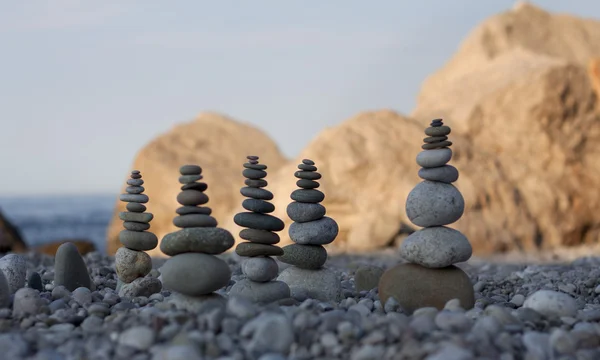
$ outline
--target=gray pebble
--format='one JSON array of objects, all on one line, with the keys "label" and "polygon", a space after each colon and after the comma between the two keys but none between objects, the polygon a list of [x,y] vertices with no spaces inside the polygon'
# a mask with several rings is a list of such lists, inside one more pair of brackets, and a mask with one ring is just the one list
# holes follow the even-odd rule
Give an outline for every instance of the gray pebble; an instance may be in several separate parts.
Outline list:
[{"label": "gray pebble", "polygon": [[266,282],[271,280],[277,277],[279,272],[279,268],[275,260],[270,257],[252,257],[244,260],[241,265],[242,271],[246,276],[250,280],[258,282]]},{"label": "gray pebble", "polygon": [[11,294],[13,294],[19,289],[25,286],[26,277],[27,269],[27,262],[24,256],[15,254],[8,254],[0,258],[0,271],[3,272],[9,286]]},{"label": "gray pebble", "polygon": [[430,168],[421,168],[418,172],[418,176],[424,180],[444,182],[445,183],[452,183],[458,180],[459,176],[459,172],[454,166],[448,165],[443,166]]},{"label": "gray pebble", "polygon": [[145,251],[151,250],[155,248],[158,244],[158,238],[154,233],[145,231],[138,231],[122,230],[119,234],[119,239],[122,244],[126,247],[132,250]]},{"label": "gray pebble", "polygon": [[294,267],[289,267],[280,273],[278,280],[288,284],[291,292],[291,296],[295,298],[298,293],[305,293],[311,298],[323,301],[332,301],[336,302],[340,300],[342,295],[341,279],[339,274],[335,271],[330,269],[324,268],[317,270],[311,270]]},{"label": "gray pebble", "polygon": [[152,270],[152,260],[146,252],[132,250],[122,247],[117,250],[115,257],[115,265],[117,274],[120,280],[128,284],[137,278],[146,276]]},{"label": "gray pebble", "polygon": [[292,324],[285,316],[271,313],[265,313],[245,324],[240,334],[245,337],[252,337],[248,347],[251,353],[262,354],[272,352],[284,354],[288,354],[291,347],[295,340]]},{"label": "gray pebble", "polygon": [[472,254],[472,248],[467,238],[460,232],[454,229],[443,226],[435,226],[418,230],[409,235],[403,242],[400,249],[400,253],[403,258],[409,262],[417,264],[429,268],[441,268],[469,260]]},{"label": "gray pebble", "polygon": [[355,273],[355,285],[357,291],[368,291],[377,287],[380,279],[384,272],[384,270],[380,267],[368,265],[363,265],[358,267]]},{"label": "gray pebble", "polygon": [[173,256],[184,253],[193,252],[199,252],[207,254],[219,254],[224,252],[233,246],[235,241],[231,233],[223,228],[211,227],[204,227],[202,228],[187,228],[165,235],[160,244],[160,248],[163,253],[169,256]]},{"label": "gray pebble", "polygon": [[72,292],[72,298],[80,305],[85,307],[86,306],[92,303],[92,294],[90,290],[90,289],[83,287],[79,287]]},{"label": "gray pebble", "polygon": [[423,181],[416,186],[409,194],[406,201],[406,212],[408,217],[413,224],[422,227],[427,227],[447,225],[456,222],[463,214],[465,205],[463,196],[453,185],[439,182]]},{"label": "gray pebble", "polygon": [[295,222],[291,224],[288,231],[290,237],[295,243],[303,245],[325,245],[334,241],[338,234],[339,228],[336,221],[329,217],[324,217],[315,221],[300,223]]},{"label": "gray pebble", "polygon": [[288,205],[286,210],[289,217],[292,220],[300,223],[318,220],[322,218],[326,213],[326,209],[323,205],[316,203],[303,203],[294,201]]},{"label": "gray pebble", "polygon": [[156,278],[149,276],[138,278],[127,284],[123,284],[119,291],[119,296],[127,298],[133,298],[141,296],[148,297],[158,294],[162,289],[162,284],[160,280]]},{"label": "gray pebble", "polygon": [[121,194],[119,197],[120,201],[127,202],[141,203],[142,204],[147,203],[149,200],[148,196],[144,194]]},{"label": "gray pebble", "polygon": [[281,281],[257,282],[251,281],[247,279],[243,279],[236,282],[231,288],[229,292],[229,297],[238,297],[246,299],[255,303],[260,303],[265,304],[274,302],[280,300],[290,298],[291,294],[289,286],[285,283]]},{"label": "gray pebble", "polygon": [[129,212],[119,212],[119,217],[122,221],[131,222],[147,223],[151,222],[153,218],[153,214],[149,213]]},{"label": "gray pebble", "polygon": [[40,298],[39,293],[37,290],[29,288],[20,288],[15,294],[13,304],[13,316],[17,318],[22,318],[31,315],[35,315],[41,312],[40,308],[44,305],[44,301]]},{"label": "gray pebble", "polygon": [[451,160],[452,156],[452,150],[449,148],[440,148],[442,149],[425,150],[420,152],[417,156],[416,161],[418,165],[424,168],[431,168],[440,167],[445,165]]},{"label": "gray pebble", "polygon": [[152,346],[154,342],[155,338],[155,334],[152,330],[145,326],[136,326],[128,329],[119,335],[119,344],[128,346],[138,350],[146,350]]},{"label": "gray pebble", "polygon": [[84,287],[91,288],[92,286],[91,279],[89,275],[87,267],[76,246],[72,243],[66,242],[59,247],[55,256],[55,286],[63,285],[68,290],[72,291],[79,287]]},{"label": "gray pebble", "polygon": [[211,293],[227,285],[231,277],[231,271],[226,262],[214,256],[200,253],[183,253],[174,256],[167,261],[161,268],[163,286],[168,289],[179,292],[185,295],[193,296],[206,295]]},{"label": "gray pebble", "polygon": [[173,223],[176,227],[183,228],[212,227],[216,227],[218,224],[217,220],[213,217],[209,215],[205,214],[193,214],[188,214],[176,216],[173,220]]},{"label": "gray pebble", "polygon": [[566,294],[550,290],[538,290],[538,291],[529,296],[524,302],[523,307],[532,309],[539,313],[548,317],[561,317],[565,316],[576,317],[578,306],[575,300],[570,296]]},{"label": "gray pebble", "polygon": [[325,263],[328,257],[326,249],[320,245],[307,245],[291,244],[282,248],[284,252],[284,254],[278,258],[282,262],[299,267],[300,268],[317,270],[321,268]]}]

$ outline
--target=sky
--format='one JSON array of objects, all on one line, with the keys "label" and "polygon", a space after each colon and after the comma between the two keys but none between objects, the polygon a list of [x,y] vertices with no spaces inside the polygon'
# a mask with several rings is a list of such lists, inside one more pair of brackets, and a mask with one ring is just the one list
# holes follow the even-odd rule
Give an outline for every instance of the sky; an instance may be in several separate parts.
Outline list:
[{"label": "sky", "polygon": [[[488,17],[512,7],[514,0],[427,0],[411,1],[389,0],[330,0],[326,1],[272,0],[243,1],[165,0],[36,0],[24,1],[0,0],[0,147],[0,195],[118,193],[138,150],[157,136],[168,131],[176,124],[189,121],[202,111],[215,111],[261,128],[277,142],[285,155],[293,157],[324,128],[334,126],[362,111],[382,109],[391,109],[407,114],[411,112],[422,81],[446,62],[471,30]],[[600,19],[600,0],[536,0],[535,4],[549,10]]]}]

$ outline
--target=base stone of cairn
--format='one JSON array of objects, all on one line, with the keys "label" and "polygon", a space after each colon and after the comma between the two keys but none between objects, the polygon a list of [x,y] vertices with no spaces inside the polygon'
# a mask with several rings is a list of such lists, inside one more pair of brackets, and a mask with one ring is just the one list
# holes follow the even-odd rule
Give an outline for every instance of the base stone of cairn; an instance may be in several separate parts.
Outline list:
[{"label": "base stone of cairn", "polygon": [[233,297],[242,297],[257,303],[269,303],[290,298],[290,289],[286,283],[279,281],[273,281],[279,275],[279,268],[277,262],[271,257],[283,254],[282,249],[275,245],[281,240],[276,232],[283,230],[285,226],[282,220],[269,214],[275,210],[274,205],[268,201],[273,199],[273,194],[264,188],[269,184],[264,179],[267,175],[266,170],[267,166],[259,163],[257,156],[247,156],[248,162],[244,164],[244,174],[246,187],[241,188],[241,194],[247,197],[241,205],[248,211],[235,214],[234,221],[237,225],[247,228],[240,231],[240,237],[248,241],[237,244],[236,253],[245,258],[241,263],[242,273],[247,277],[235,283],[230,290],[229,295]]},{"label": "base stone of cairn", "polygon": [[179,182],[183,185],[177,197],[178,203],[183,205],[176,210],[178,215],[173,220],[174,225],[182,229],[164,236],[159,247],[163,253],[171,257],[160,269],[164,287],[172,291],[169,301],[177,307],[191,311],[197,311],[212,302],[224,304],[225,298],[214,292],[228,285],[231,278],[231,270],[225,261],[215,256],[224,252],[233,246],[234,239],[230,232],[219,227],[215,218],[211,216],[212,210],[206,206],[200,206],[208,203],[209,199],[204,192],[207,188],[207,183],[199,182],[202,178],[202,169],[196,165],[185,165],[180,168],[180,175]]},{"label": "base stone of cairn", "polygon": [[120,232],[119,238],[123,246],[117,250],[115,257],[115,266],[119,281],[118,290],[120,296],[125,297],[149,296],[162,290],[162,283],[156,278],[149,275],[152,269],[152,259],[145,251],[153,250],[158,244],[158,239],[154,233],[148,231],[154,214],[146,212],[146,204],[149,200],[148,196],[144,194],[143,180],[140,171],[134,170],[127,181],[126,193],[119,196],[120,200],[127,203],[125,212],[121,212],[119,216],[123,223],[125,230]]},{"label": "base stone of cairn", "polygon": [[337,223],[332,218],[325,216],[326,208],[319,203],[324,200],[325,194],[317,189],[320,185],[316,180],[322,178],[313,160],[304,159],[295,174],[298,180],[296,185],[300,188],[291,193],[291,201],[286,210],[289,217],[294,221],[289,228],[289,235],[294,244],[288,245],[283,248],[284,254],[279,257],[280,261],[292,265],[280,273],[278,280],[288,283],[291,290],[292,297],[301,300],[305,298],[312,298],[324,301],[339,301],[342,296],[341,279],[339,274],[333,270],[323,267],[327,259],[327,250],[322,246],[332,243],[337,236],[339,229]]},{"label": "base stone of cairn", "polygon": [[460,191],[451,184],[458,179],[459,174],[456,168],[447,164],[452,158],[451,143],[448,139],[451,129],[443,124],[442,120],[438,119],[432,122],[430,127],[424,131],[427,136],[424,140],[423,151],[417,155],[417,162],[422,168],[418,175],[424,180],[409,193],[406,203],[407,216],[412,223],[423,228],[406,237],[400,249],[400,254],[408,263],[399,265],[385,272],[379,283],[379,297],[384,304],[390,297],[394,297],[406,312],[411,313],[420,307],[435,307],[441,310],[448,300],[458,299],[463,308],[468,309],[474,307],[474,290],[468,275],[454,264],[467,261],[472,256],[472,248],[468,240],[461,232],[445,226],[455,222],[463,215],[465,204]]}]

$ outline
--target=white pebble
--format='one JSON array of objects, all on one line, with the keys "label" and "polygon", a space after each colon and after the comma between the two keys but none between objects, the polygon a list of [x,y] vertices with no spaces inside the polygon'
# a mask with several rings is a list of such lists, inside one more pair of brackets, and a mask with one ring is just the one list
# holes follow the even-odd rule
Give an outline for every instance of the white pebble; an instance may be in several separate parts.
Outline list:
[{"label": "white pebble", "polygon": [[578,309],[576,301],[569,295],[555,291],[549,290],[539,290],[528,297],[525,301],[523,306],[526,308],[530,308],[547,317],[575,317]]}]

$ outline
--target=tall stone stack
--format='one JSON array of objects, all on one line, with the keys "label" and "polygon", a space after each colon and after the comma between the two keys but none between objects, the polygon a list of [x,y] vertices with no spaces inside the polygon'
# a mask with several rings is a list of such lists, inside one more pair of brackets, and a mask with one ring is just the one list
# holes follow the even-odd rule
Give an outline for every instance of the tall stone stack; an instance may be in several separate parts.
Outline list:
[{"label": "tall stone stack", "polygon": [[472,248],[468,240],[461,232],[445,226],[458,221],[463,214],[465,205],[462,194],[452,183],[458,180],[459,171],[447,163],[452,159],[451,142],[447,140],[451,130],[440,118],[432,121],[431,126],[425,130],[426,137],[416,160],[421,167],[418,174],[423,180],[410,192],[406,201],[406,213],[412,223],[422,228],[406,238],[400,248],[400,255],[409,263],[399,265],[387,271],[382,277],[379,284],[379,294],[383,303],[393,296],[407,312],[411,312],[418,308],[432,306],[441,309],[449,299],[459,299],[463,308],[471,308],[474,304],[474,292],[469,276],[453,264],[467,261],[472,256]]},{"label": "tall stone stack", "polygon": [[286,283],[278,281],[273,281],[279,274],[279,266],[272,256],[283,255],[283,250],[275,245],[281,240],[276,232],[283,230],[285,226],[282,220],[270,214],[275,210],[274,205],[268,201],[273,199],[273,194],[264,188],[269,184],[264,179],[267,175],[266,171],[267,166],[259,163],[259,156],[247,156],[248,162],[244,164],[243,174],[246,186],[241,189],[241,194],[248,198],[242,202],[243,208],[248,211],[235,214],[234,221],[237,225],[247,228],[240,231],[240,237],[248,241],[237,244],[236,253],[245,258],[242,262],[242,271],[246,278],[237,282],[230,291],[230,296],[239,296],[260,303],[269,303],[290,297],[290,289]]},{"label": "tall stone stack", "polygon": [[149,200],[148,196],[143,194],[144,190],[142,176],[139,170],[133,170],[127,182],[126,194],[120,194],[120,200],[127,203],[125,212],[121,212],[119,216],[125,229],[119,233],[119,238],[123,246],[117,250],[115,257],[116,270],[119,280],[119,293],[123,296],[149,296],[161,290],[162,286],[159,280],[151,277],[145,279],[152,269],[152,261],[149,255],[145,252],[153,249],[158,245],[158,240],[155,234],[148,231],[153,217],[153,213],[148,213],[145,205]]},{"label": "tall stone stack", "polygon": [[178,215],[173,220],[173,224],[181,230],[166,235],[161,242],[160,248],[163,253],[172,257],[161,268],[162,280],[165,287],[175,292],[173,298],[177,306],[197,310],[196,305],[210,299],[223,299],[214,292],[228,285],[231,278],[231,270],[226,262],[215,256],[224,252],[233,246],[234,239],[230,232],[222,228],[217,227],[217,220],[211,216],[212,211],[210,207],[202,206],[208,203],[209,199],[204,192],[207,188],[207,183],[198,181],[203,178],[201,167],[196,165],[185,165],[180,168],[179,182],[183,185],[177,197],[178,202],[181,206],[175,211]]},{"label": "tall stone stack", "polygon": [[287,215],[294,221],[289,228],[289,235],[294,244],[283,247],[284,253],[279,260],[295,266],[284,269],[278,279],[288,283],[294,298],[310,297],[324,301],[337,301],[341,296],[341,291],[339,274],[329,269],[323,267],[327,259],[327,250],[322,246],[332,243],[338,235],[339,228],[335,220],[326,216],[326,208],[320,204],[325,198],[324,193],[317,189],[321,185],[316,180],[321,179],[321,175],[318,171],[313,160],[305,159],[298,166],[299,171],[294,172],[295,177],[299,179],[296,184],[300,188],[292,192],[291,197],[292,201],[287,208]]}]

